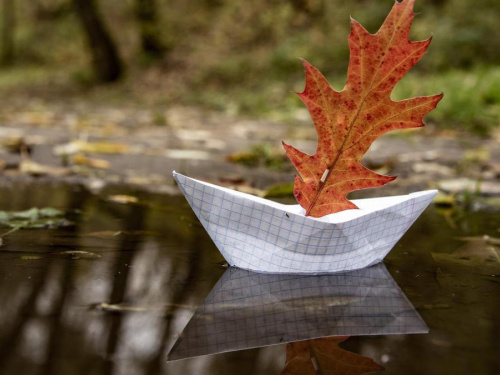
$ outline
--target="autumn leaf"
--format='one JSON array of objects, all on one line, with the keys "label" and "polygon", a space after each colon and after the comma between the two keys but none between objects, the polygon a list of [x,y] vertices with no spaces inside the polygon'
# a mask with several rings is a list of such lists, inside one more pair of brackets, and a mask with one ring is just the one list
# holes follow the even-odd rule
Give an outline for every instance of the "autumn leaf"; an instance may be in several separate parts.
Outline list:
[{"label": "autumn leaf", "polygon": [[358,208],[345,197],[351,191],[382,186],[396,178],[392,176],[383,176],[364,167],[360,161],[374,140],[391,130],[414,128],[423,126],[422,117],[435,108],[443,94],[397,101],[392,101],[390,97],[393,88],[412,67],[421,59],[429,45],[431,39],[415,42],[409,41],[410,28],[414,16],[413,11],[414,0],[405,0],[400,3],[396,2],[390,13],[377,33],[369,34],[356,20],[351,20],[351,31],[348,39],[350,51],[350,60],[346,85],[340,92],[333,89],[317,69],[304,60],[306,83],[303,93],[297,93],[309,110],[318,135],[318,143],[315,155],[306,154],[283,142],[285,150],[298,172],[295,179],[294,194],[298,202],[306,211],[306,216],[318,217],[348,209]]},{"label": "autumn leaf", "polygon": [[341,342],[344,341],[349,337],[341,336],[296,342],[287,344],[286,349],[286,361],[285,366],[280,375],[313,375],[318,374],[329,375],[358,375],[378,371],[383,371],[384,367],[375,363],[372,359],[344,350],[337,345]]}]

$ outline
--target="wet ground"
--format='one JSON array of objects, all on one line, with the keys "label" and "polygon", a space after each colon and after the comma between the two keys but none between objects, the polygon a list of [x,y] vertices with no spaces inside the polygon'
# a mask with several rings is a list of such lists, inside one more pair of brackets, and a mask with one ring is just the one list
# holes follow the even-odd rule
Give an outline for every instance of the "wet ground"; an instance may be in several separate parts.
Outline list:
[{"label": "wet ground", "polygon": [[[284,369],[286,344],[282,344],[167,362],[167,354],[197,309],[225,272],[223,259],[181,195],[154,194],[113,185],[91,190],[84,185],[4,179],[0,187],[0,207],[6,211],[24,210],[34,207],[52,207],[63,211],[65,224],[55,229],[21,229],[4,236],[0,252],[0,374],[242,374],[278,374]],[[385,259],[387,270],[429,327],[429,334],[358,336],[347,339],[340,346],[369,358],[384,366],[386,374],[500,374],[500,297],[500,213],[494,210],[468,211],[430,206]],[[307,302],[311,309],[322,308]]]},{"label": "wet ground", "polygon": [[[17,179],[21,176],[33,176],[82,183],[95,191],[109,184],[129,184],[149,191],[173,193],[172,169],[198,179],[202,178],[221,183],[237,183],[263,190],[276,183],[293,182],[294,169],[284,155],[282,140],[306,152],[313,153],[316,146],[316,134],[307,112],[286,121],[243,119],[187,107],[163,107],[157,111],[99,105],[81,108],[74,104],[70,109],[66,108],[10,109],[0,119],[0,174],[7,179]],[[488,140],[457,132],[437,132],[433,126],[406,132],[394,132],[376,140],[362,161],[367,167],[380,173],[399,176],[386,190],[376,189],[376,194],[402,193],[431,188],[452,194],[487,197],[500,197],[500,133],[494,133]],[[227,163],[228,159],[242,160],[241,156],[255,158],[256,166],[250,169],[241,163]]]}]

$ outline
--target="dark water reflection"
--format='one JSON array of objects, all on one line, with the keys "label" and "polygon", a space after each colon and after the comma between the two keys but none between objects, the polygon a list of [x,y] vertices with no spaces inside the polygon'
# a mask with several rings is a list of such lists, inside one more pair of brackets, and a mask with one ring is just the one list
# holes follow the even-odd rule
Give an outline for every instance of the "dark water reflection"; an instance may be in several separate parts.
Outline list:
[{"label": "dark water reflection", "polygon": [[[138,195],[144,204],[119,204],[104,199],[108,194],[124,194],[112,189],[96,196],[80,188],[41,185],[0,187],[0,210],[17,210],[48,206],[68,210],[75,226],[54,230],[26,230],[9,234],[0,250],[0,374],[229,374],[279,374],[285,362],[285,344],[171,362],[167,362],[167,353],[196,310],[226,270],[220,265],[223,259],[198,223],[182,197]],[[476,213],[452,223],[430,208],[412,228],[386,259],[386,267],[429,326],[431,333],[423,335],[389,335],[349,338],[343,347],[372,358],[386,366],[386,374],[500,374],[500,297],[500,265],[488,256],[496,247],[479,239],[465,242],[455,239],[461,236],[500,236],[500,216],[493,213]],[[462,251],[458,257],[452,256],[458,250]]]}]

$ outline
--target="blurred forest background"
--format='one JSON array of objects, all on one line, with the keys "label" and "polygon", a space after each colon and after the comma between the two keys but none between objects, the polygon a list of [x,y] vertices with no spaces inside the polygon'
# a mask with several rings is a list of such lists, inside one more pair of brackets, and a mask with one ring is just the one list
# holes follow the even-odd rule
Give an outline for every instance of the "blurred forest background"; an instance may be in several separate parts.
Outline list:
[{"label": "blurred forest background", "polygon": [[[1,0],[0,21],[0,117],[3,109],[84,101],[118,106],[161,107],[173,105],[193,105],[239,115],[291,120],[305,117],[303,105],[290,91],[302,90],[304,78],[299,57],[306,59],[321,70],[335,88],[341,89],[345,81],[348,59],[347,35],[350,15],[374,34],[393,5],[393,0],[252,0],[105,0]],[[396,88],[394,99],[445,92],[445,98],[428,117],[428,123],[438,123],[440,128],[463,130],[486,135],[500,125],[500,38],[498,31],[500,4],[499,0],[417,0],[412,40],[425,39],[432,35],[433,41],[427,55]],[[157,123],[162,124],[160,111]]]}]

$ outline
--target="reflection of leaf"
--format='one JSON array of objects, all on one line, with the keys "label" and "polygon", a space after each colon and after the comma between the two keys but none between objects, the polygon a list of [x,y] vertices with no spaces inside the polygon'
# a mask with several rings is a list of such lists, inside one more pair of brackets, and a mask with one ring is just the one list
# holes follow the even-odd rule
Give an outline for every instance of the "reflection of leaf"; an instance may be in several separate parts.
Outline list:
[{"label": "reflection of leaf", "polygon": [[370,146],[377,138],[390,131],[423,126],[422,117],[436,107],[442,95],[419,97],[398,101],[391,101],[391,91],[403,77],[424,55],[431,40],[410,42],[409,37],[411,25],[414,15],[413,10],[414,0],[404,0],[395,4],[378,32],[374,35],[369,33],[356,21],[352,20],[349,38],[350,58],[346,85],[341,92],[334,90],[320,72],[309,63],[304,62],[306,73],[306,85],[304,91],[298,94],[310,112],[318,135],[318,143],[315,155],[304,153],[284,143],[285,151],[299,173],[295,180],[294,194],[298,202],[306,211],[306,216],[318,217],[348,209],[357,208],[345,196],[352,191],[382,186],[396,178],[378,174],[364,167],[360,161]]},{"label": "reflection of leaf", "polygon": [[383,366],[376,364],[372,359],[344,350],[337,345],[341,342],[344,341],[349,337],[343,336],[338,337],[334,337],[303,341],[287,344],[286,349],[286,363],[281,375],[313,375],[318,374],[329,375],[356,375],[385,370]]}]

